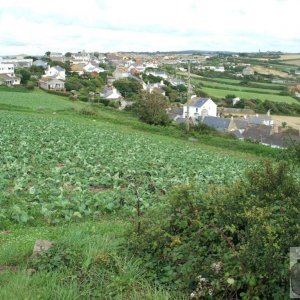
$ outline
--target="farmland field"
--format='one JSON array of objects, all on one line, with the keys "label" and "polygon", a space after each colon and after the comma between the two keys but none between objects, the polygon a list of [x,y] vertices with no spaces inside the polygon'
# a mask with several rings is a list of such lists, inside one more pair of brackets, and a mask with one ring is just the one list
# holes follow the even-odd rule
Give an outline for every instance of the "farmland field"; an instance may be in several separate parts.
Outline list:
[{"label": "farmland field", "polygon": [[[266,100],[280,102],[293,103],[298,104],[299,102],[297,100],[290,96],[279,95],[280,91],[278,88],[283,87],[283,84],[263,83],[252,82],[252,83],[262,87],[254,87],[241,85],[241,80],[234,79],[220,78],[208,78],[194,74],[191,74],[193,84],[201,83],[204,85],[201,89],[205,92],[212,97],[223,98],[229,94],[234,94],[238,97],[245,99],[258,99],[263,101]],[[269,88],[263,88],[264,86]]]},{"label": "farmland field", "polygon": [[300,59],[300,54],[283,54],[285,55],[281,55],[280,60],[289,60],[296,59]]},{"label": "farmland field", "polygon": [[173,186],[184,183],[195,182],[203,186],[209,183],[221,183],[231,181],[239,177],[249,164],[244,160],[218,154],[187,145],[175,140],[171,142],[167,140],[144,136],[144,134],[120,132],[109,127],[103,123],[79,124],[71,120],[54,117],[33,117],[17,113],[0,112],[1,136],[0,178],[2,205],[0,211],[1,218],[20,223],[35,222],[35,218],[50,222],[57,222],[95,215],[99,211],[111,211],[121,208],[132,210],[135,202],[134,191],[138,187],[145,206],[151,205],[155,200],[156,196],[163,194]]},{"label": "farmland field", "polygon": [[300,66],[300,59],[294,59],[296,60],[293,59],[291,60],[285,60],[284,63],[288,65],[291,65]]},{"label": "farmland field", "polygon": [[[266,100],[281,102],[298,104],[299,102],[295,99],[289,96],[274,95],[246,92],[242,92],[244,91],[237,92],[233,91],[232,93],[233,93],[238,97],[245,99],[259,99],[263,101]],[[230,90],[226,90],[218,89],[203,87],[202,90],[212,97],[215,97],[222,98],[231,93]]]},{"label": "farmland field", "polygon": [[[268,94],[278,94],[282,91],[279,90],[276,90],[260,88],[256,88],[247,86],[237,85],[231,85],[224,83],[217,83],[203,80],[199,81],[205,86],[208,87],[219,89],[228,89],[234,91],[241,91],[257,93]],[[192,80],[192,83],[196,83],[199,82],[198,80]]]},{"label": "farmland field", "polygon": [[[195,241],[204,252],[203,258],[210,257],[211,250],[215,261],[214,249],[224,244],[214,232],[202,225],[204,219],[200,219],[195,223],[188,223],[193,212],[204,214],[208,207],[216,207],[223,215],[222,208],[198,194],[202,190],[208,195],[218,190],[226,182],[229,188],[235,180],[245,179],[245,169],[259,170],[259,156],[263,151],[270,158],[277,150],[250,143],[243,143],[220,136],[200,136],[197,142],[188,141],[177,128],[170,126],[168,128],[143,124],[128,112],[121,112],[108,108],[89,106],[93,114],[81,114],[87,105],[77,103],[77,109],[72,111],[73,103],[59,96],[48,95],[41,91],[17,93],[1,91],[0,97],[0,299],[130,299],[177,300],[190,299],[191,289],[188,285],[181,289],[167,283],[160,274],[167,274],[166,280],[172,279],[169,265],[161,267],[161,258],[158,262],[159,271],[151,270],[151,265],[132,248],[133,241],[137,237],[138,247],[143,250],[146,242],[143,231],[139,235],[139,224],[143,230],[148,226],[148,213],[155,213],[158,223],[164,224],[161,213],[182,226],[194,228],[196,224],[205,230]],[[198,273],[199,268],[194,263],[194,258],[202,259],[202,254],[193,254],[197,247],[187,248],[184,239],[178,240],[177,230],[173,238],[173,225],[171,233],[165,234],[169,250],[186,249],[188,255],[177,256],[181,260],[186,256]],[[192,195],[196,210],[184,193],[178,193],[183,209],[169,214],[170,196],[178,191],[184,191],[188,187],[197,189],[197,193]],[[32,255],[35,240],[49,240],[54,243],[49,250],[37,255]],[[228,215],[236,203],[243,207],[245,193],[237,202],[230,197]],[[193,209],[187,221],[179,215],[189,207]],[[225,242],[221,252],[226,254],[232,262],[230,249]],[[219,216],[212,209],[209,214],[208,225]],[[148,228],[156,235],[164,232],[153,225]],[[147,242],[153,250],[164,238],[158,238],[158,243]],[[242,150],[252,148],[247,155]],[[144,253],[154,257],[150,250]],[[200,240],[208,236],[208,242]],[[237,274],[241,274],[237,266]]]},{"label": "farmland field", "polygon": [[18,92],[13,90],[11,91],[4,90],[4,91],[0,89],[0,105],[12,106],[18,108],[27,108],[39,111],[47,110],[48,111],[56,111],[70,109],[74,106],[71,102],[62,97],[60,97],[38,90],[34,91],[22,92]]}]

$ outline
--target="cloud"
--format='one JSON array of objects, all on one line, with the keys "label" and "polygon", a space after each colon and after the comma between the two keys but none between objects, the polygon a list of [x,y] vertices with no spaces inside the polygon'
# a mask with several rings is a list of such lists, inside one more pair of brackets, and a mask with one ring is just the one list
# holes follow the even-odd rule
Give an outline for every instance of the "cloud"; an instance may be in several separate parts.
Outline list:
[{"label": "cloud", "polygon": [[65,52],[70,51],[78,51],[84,49],[88,51],[159,51],[191,49],[242,51],[275,50],[299,52],[300,21],[297,8],[299,0],[266,0],[262,1],[232,0],[223,1],[215,0],[186,0],[179,5],[175,1],[167,0],[129,0],[125,1],[113,0],[90,0],[73,2],[57,0],[41,2],[37,0],[11,0],[1,4],[0,19],[0,54],[14,54],[18,53],[41,54],[48,50]]}]

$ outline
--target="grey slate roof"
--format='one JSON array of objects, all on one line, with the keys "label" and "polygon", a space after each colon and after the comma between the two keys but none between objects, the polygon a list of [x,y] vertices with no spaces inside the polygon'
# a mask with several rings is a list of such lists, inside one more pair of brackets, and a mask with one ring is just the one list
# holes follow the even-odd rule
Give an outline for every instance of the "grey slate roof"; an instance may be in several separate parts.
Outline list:
[{"label": "grey slate roof", "polygon": [[234,119],[234,121],[236,125],[237,129],[246,129],[248,127],[248,123],[246,119]]},{"label": "grey slate roof", "polygon": [[270,146],[283,147],[281,148],[288,147],[291,143],[296,142],[296,143],[300,141],[300,136],[298,135],[292,134],[294,135],[288,135],[287,133],[283,132],[279,133],[275,133],[266,138],[262,143],[269,144]]},{"label": "grey slate roof", "polygon": [[235,130],[230,132],[230,133],[234,134],[236,138],[241,139],[243,139],[243,137],[242,133],[238,130]]},{"label": "grey slate roof", "polygon": [[59,66],[55,66],[52,68],[54,68],[58,71],[65,71],[65,69]]},{"label": "grey slate roof", "polygon": [[178,123],[185,123],[186,121],[186,119],[181,117],[177,117],[179,118],[176,118],[175,122]]},{"label": "grey slate roof", "polygon": [[191,106],[197,107],[199,108],[203,106],[209,99],[210,98],[199,98],[195,100],[193,100],[193,103],[192,101]]},{"label": "grey slate roof", "polygon": [[168,111],[168,115],[171,120],[173,120],[176,118],[174,117],[181,116],[183,115],[183,108],[179,107],[175,107],[177,108],[172,108]]},{"label": "grey slate roof", "polygon": [[224,130],[228,128],[230,123],[231,119],[227,118],[223,118],[211,116],[206,116],[202,118],[201,117],[200,122],[208,126],[213,127],[216,129],[220,130]]},{"label": "grey slate roof", "polygon": [[272,120],[270,116],[264,115],[260,116],[252,116],[247,118],[246,121],[251,124],[262,124],[262,122],[266,121],[270,121]]},{"label": "grey slate roof", "polygon": [[243,132],[243,136],[245,139],[249,139],[264,143],[266,139],[267,138],[271,135],[272,131],[272,127],[271,126],[263,125],[254,125],[248,128]]},{"label": "grey slate roof", "polygon": [[44,67],[44,69],[47,65],[47,62],[46,62],[42,60],[37,60],[33,62],[33,65],[38,66]]}]

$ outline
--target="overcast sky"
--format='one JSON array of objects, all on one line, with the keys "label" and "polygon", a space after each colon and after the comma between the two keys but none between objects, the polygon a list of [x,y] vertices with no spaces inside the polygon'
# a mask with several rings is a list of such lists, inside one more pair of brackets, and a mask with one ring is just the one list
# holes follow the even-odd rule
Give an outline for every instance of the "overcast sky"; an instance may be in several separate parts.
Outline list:
[{"label": "overcast sky", "polygon": [[271,51],[300,52],[300,0],[294,0],[159,0],[87,0],[83,1],[47,0],[0,0],[0,55],[25,53],[30,54],[43,54],[47,51],[59,51],[64,53],[68,51],[77,52],[81,50],[105,52],[120,51],[146,51],[203,50],[252,51]]}]

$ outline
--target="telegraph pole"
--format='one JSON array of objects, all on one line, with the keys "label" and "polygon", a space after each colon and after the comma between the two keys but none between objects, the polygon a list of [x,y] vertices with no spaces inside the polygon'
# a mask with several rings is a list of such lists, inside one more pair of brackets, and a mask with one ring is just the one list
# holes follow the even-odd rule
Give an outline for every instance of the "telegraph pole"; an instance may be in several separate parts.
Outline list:
[{"label": "telegraph pole", "polygon": [[188,79],[187,96],[187,109],[186,126],[186,131],[189,132],[189,126],[190,128],[189,119],[189,109],[190,95],[191,93],[190,88],[191,90],[190,83],[190,60],[188,60]]}]

